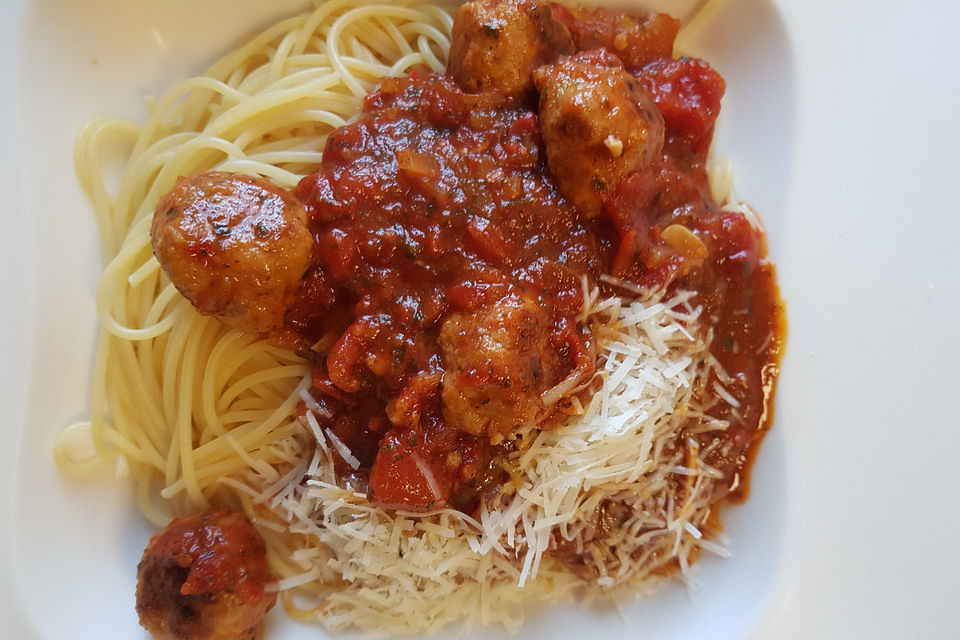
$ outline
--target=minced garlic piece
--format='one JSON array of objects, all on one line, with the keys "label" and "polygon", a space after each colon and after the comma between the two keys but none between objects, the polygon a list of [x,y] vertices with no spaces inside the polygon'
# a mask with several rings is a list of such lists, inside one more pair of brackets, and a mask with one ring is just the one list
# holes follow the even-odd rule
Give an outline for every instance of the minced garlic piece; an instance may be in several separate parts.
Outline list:
[{"label": "minced garlic piece", "polygon": [[613,157],[619,157],[622,155],[624,146],[622,140],[618,137],[614,136],[611,134],[604,140],[604,144]]}]

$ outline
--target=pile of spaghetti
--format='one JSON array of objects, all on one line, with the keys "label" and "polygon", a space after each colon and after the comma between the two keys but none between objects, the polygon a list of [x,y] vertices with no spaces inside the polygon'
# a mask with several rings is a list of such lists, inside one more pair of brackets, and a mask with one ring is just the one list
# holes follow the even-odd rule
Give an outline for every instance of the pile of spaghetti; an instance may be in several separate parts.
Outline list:
[{"label": "pile of spaghetti", "polygon": [[[330,629],[367,628],[383,633],[430,632],[454,621],[469,626],[497,623],[516,631],[527,603],[618,591],[648,592],[668,574],[686,575],[701,550],[723,555],[716,516],[717,496],[729,493],[733,479],[711,465],[700,434],[727,430],[740,402],[725,388],[730,378],[712,351],[713,332],[695,290],[610,296],[585,280],[580,321],[597,340],[597,374],[588,392],[572,398],[567,417],[555,429],[522,428],[507,459],[510,479],[472,515],[450,508],[419,514],[376,507],[365,494],[339,484],[334,461],[354,458],[337,435],[321,427],[309,364],[298,356],[197,312],[169,281],[151,251],[150,222],[159,199],[182,176],[213,169],[262,176],[287,189],[318,167],[327,136],[359,115],[363,99],[387,76],[401,77],[415,70],[443,73],[450,44],[451,14],[440,6],[403,1],[381,5],[335,0],[277,24],[155,102],[145,125],[103,118],[87,124],[76,145],[76,169],[97,213],[106,267],[96,295],[101,327],[95,365],[91,421],[64,431],[56,451],[62,466],[79,472],[111,460],[133,480],[142,514],[161,527],[173,517],[220,505],[243,510],[262,534],[284,607],[296,619],[318,621]],[[130,149],[116,190],[107,189],[107,151],[120,141]],[[746,210],[729,200],[729,172],[719,165],[711,175],[714,200],[732,210]],[[96,448],[93,457],[78,454],[88,437]],[[630,293],[630,282],[608,281],[618,291]]]}]

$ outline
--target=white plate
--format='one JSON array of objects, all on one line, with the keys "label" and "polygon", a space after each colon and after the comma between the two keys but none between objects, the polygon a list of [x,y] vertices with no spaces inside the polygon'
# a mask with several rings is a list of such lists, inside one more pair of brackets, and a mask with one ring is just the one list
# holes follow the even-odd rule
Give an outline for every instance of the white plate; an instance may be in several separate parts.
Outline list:
[{"label": "white plate", "polygon": [[[690,598],[678,587],[629,608],[627,625],[614,614],[563,607],[532,613],[523,635],[558,637],[740,638],[955,637],[960,626],[956,597],[960,563],[952,538],[960,526],[956,456],[960,432],[952,401],[960,388],[960,270],[955,259],[960,231],[960,125],[960,49],[953,29],[960,21],[960,3],[930,0],[919,8],[903,1],[731,0],[692,48],[718,66],[728,81],[719,148],[735,161],[737,191],[761,210],[789,312],[790,332],[775,421],[754,470],[753,495],[746,505],[729,510],[726,520],[734,558],[703,563],[702,589]],[[0,484],[0,638],[142,638],[133,608],[135,565],[150,530],[134,513],[124,484],[105,477],[81,482],[58,475],[50,452],[55,433],[86,412],[95,329],[93,293],[100,264],[92,215],[75,181],[71,155],[73,137],[82,120],[101,113],[143,119],[142,95],[158,93],[203,68],[242,36],[301,6],[298,0],[268,3],[251,0],[7,1],[0,27],[0,117],[4,244],[0,295],[5,302],[0,400],[6,410]],[[291,624],[276,610],[265,635],[271,640],[320,636],[319,629]]]}]

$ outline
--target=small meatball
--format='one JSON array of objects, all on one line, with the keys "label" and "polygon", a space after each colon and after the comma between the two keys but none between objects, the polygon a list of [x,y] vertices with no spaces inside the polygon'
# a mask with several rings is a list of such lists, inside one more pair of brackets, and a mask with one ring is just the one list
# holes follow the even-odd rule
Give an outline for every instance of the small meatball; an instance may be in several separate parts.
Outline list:
[{"label": "small meatball", "polygon": [[535,71],[535,79],[541,91],[539,113],[548,166],[562,194],[574,203],[583,214],[591,217],[599,214],[605,201],[612,195],[619,182],[630,172],[651,165],[660,158],[664,140],[664,120],[650,96],[635,78],[625,71],[616,57],[602,49],[561,59],[555,64]]},{"label": "small meatball", "polygon": [[549,343],[554,325],[546,311],[531,301],[511,296],[476,312],[451,314],[441,327],[438,338],[446,368],[442,383],[443,415],[451,424],[473,435],[486,435],[496,440],[523,424],[533,422],[543,414],[545,407],[540,395],[557,383],[561,367],[557,350]]},{"label": "small meatball", "polygon": [[207,512],[172,521],[163,532],[152,537],[139,563],[136,607],[141,625],[157,640],[246,640],[253,637],[267,612],[275,605],[277,595],[265,590],[266,585],[275,581],[267,566],[264,541],[243,514],[219,508]]},{"label": "small meatball", "polygon": [[191,178],[182,177],[169,192],[160,199],[151,225],[151,237],[154,253],[177,289],[204,315],[213,315],[239,329],[266,334],[279,329],[301,279],[309,265],[313,241],[307,226],[307,212],[290,194],[262,179],[223,172],[207,172]]},{"label": "small meatball", "polygon": [[460,86],[467,92],[496,91],[508,99],[522,99],[535,95],[531,74],[539,66],[552,62],[557,56],[572,53],[574,49],[573,39],[567,27],[553,17],[551,6],[527,0],[480,0],[462,5],[455,15],[452,31],[448,70]]}]

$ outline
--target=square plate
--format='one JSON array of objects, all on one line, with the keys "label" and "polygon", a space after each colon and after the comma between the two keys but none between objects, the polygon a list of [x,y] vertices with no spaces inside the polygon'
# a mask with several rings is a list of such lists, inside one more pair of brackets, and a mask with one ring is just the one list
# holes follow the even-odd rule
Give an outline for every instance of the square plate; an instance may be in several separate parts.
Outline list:
[{"label": "square plate", "polygon": [[[960,288],[953,256],[960,233],[960,192],[951,186],[960,158],[958,63],[960,51],[948,26],[960,22],[960,5],[945,0],[914,9],[884,0],[865,10],[854,3],[819,0],[727,0],[686,46],[715,65],[728,81],[717,147],[735,163],[737,193],[762,213],[788,307],[791,330],[777,402],[778,418],[756,462],[751,499],[725,514],[734,558],[702,561],[701,589],[690,596],[678,585],[626,608],[626,623],[615,612],[562,607],[531,612],[523,635],[562,638],[594,637],[709,638],[947,637],[960,625],[955,598],[960,561],[943,535],[960,525],[954,506],[959,487],[952,454],[960,443],[960,430],[947,406],[960,379],[954,364],[960,353]],[[3,320],[2,400],[8,408],[0,512],[9,525],[0,531],[0,629],[17,638],[143,638],[133,607],[136,563],[151,531],[137,514],[123,482],[107,476],[78,480],[58,474],[50,453],[56,432],[86,413],[96,325],[93,295],[101,265],[92,213],[74,178],[71,148],[82,121],[103,113],[144,120],[143,99],[201,71],[243,37],[304,6],[298,0],[264,3],[252,0],[89,1],[35,0],[9,3],[0,32],[6,63],[0,71],[0,130],[13,152],[2,160],[7,235],[2,292],[10,310]],[[321,629],[291,623],[279,609],[269,616],[266,639],[322,638]],[[664,0],[655,4],[677,11],[693,3]],[[476,637],[501,637],[494,629]]]}]

